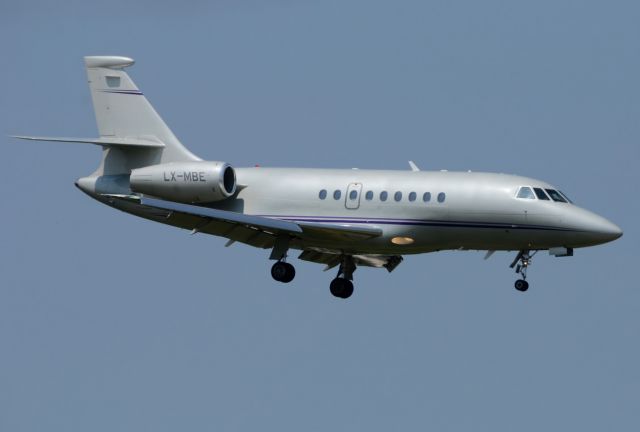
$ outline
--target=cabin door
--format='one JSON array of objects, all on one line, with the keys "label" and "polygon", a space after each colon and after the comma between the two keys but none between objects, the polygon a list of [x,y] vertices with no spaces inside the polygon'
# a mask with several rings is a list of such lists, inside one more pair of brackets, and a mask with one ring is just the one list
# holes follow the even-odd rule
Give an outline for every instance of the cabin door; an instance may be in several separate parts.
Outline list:
[{"label": "cabin door", "polygon": [[348,185],[345,202],[345,207],[348,209],[355,209],[359,208],[361,191],[362,191],[362,183],[351,183]]}]

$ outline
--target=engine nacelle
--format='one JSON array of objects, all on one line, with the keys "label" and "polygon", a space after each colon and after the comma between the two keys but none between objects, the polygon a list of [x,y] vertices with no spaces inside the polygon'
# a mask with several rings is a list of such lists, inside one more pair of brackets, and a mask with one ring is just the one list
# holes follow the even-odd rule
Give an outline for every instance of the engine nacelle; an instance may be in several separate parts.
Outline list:
[{"label": "engine nacelle", "polygon": [[213,161],[198,161],[194,162],[176,162],[150,166],[132,170],[130,177],[130,187],[133,192],[154,196],[158,198],[185,203],[204,203],[223,200],[235,194],[236,190],[236,178],[234,169],[228,163]]}]

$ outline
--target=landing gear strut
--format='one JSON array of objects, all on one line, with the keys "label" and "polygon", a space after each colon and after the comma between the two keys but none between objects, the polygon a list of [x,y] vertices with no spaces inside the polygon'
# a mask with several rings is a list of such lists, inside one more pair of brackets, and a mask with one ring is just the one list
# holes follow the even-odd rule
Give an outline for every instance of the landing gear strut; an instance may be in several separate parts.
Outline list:
[{"label": "landing gear strut", "polygon": [[338,273],[336,278],[331,281],[330,288],[331,294],[338,298],[347,299],[353,294],[354,288],[352,281],[353,279],[353,273],[356,269],[356,266],[352,256],[343,256]]},{"label": "landing gear strut", "polygon": [[521,292],[527,291],[529,287],[529,283],[526,281],[528,268],[531,264],[532,258],[538,251],[531,252],[527,250],[521,250],[518,254],[510,266],[511,268],[515,268],[516,273],[522,276],[522,279],[517,280],[514,285],[515,289]]},{"label": "landing gear strut", "polygon": [[271,270],[271,274],[274,280],[285,283],[289,283],[294,279],[295,275],[295,269],[293,265],[289,263],[282,261],[278,261],[272,266]]}]

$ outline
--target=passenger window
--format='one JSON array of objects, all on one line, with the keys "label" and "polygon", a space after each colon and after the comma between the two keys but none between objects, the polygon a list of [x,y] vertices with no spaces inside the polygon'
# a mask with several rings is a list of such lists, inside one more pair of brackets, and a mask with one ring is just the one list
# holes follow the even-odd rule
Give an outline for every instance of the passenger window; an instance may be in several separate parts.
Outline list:
[{"label": "passenger window", "polygon": [[530,187],[524,187],[524,186],[519,189],[517,196],[517,198],[524,199],[535,199],[535,195]]},{"label": "passenger window", "polygon": [[437,201],[440,203],[442,203],[444,202],[446,198],[446,194],[444,192],[440,192],[437,197]]},{"label": "passenger window", "polygon": [[333,198],[336,200],[339,200],[341,196],[341,191],[339,190],[335,190],[333,194]]},{"label": "passenger window", "polygon": [[534,188],[535,193],[539,200],[549,200],[549,198],[543,190],[544,189],[538,188]]},{"label": "passenger window", "polygon": [[394,200],[397,202],[401,201],[402,197],[402,192],[398,191],[394,194]]},{"label": "passenger window", "polygon": [[425,202],[429,202],[431,199],[431,193],[429,192],[425,192],[423,195],[423,201]]},{"label": "passenger window", "polygon": [[319,193],[319,198],[322,200],[326,199],[327,193],[328,192],[324,189],[322,189]]},{"label": "passenger window", "polygon": [[374,195],[372,191],[367,191],[365,195],[366,200],[371,201],[373,199],[373,195]]},{"label": "passenger window", "polygon": [[557,202],[561,202],[565,203],[567,202],[556,190],[550,189],[545,189],[546,191],[553,200]]},{"label": "passenger window", "polygon": [[356,190],[351,190],[349,194],[349,198],[351,201],[355,201],[357,197],[358,193]]},{"label": "passenger window", "polygon": [[414,202],[415,201],[417,196],[416,192],[410,192],[408,198],[410,202]]},{"label": "passenger window", "polygon": [[385,201],[387,200],[388,194],[386,191],[382,191],[380,194],[380,200],[384,202]]}]

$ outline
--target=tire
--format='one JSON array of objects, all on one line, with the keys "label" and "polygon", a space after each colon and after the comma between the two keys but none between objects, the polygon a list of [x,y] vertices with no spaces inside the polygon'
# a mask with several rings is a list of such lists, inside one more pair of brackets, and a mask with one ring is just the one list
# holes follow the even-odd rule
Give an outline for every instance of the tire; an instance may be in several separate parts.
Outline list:
[{"label": "tire", "polygon": [[330,286],[330,290],[331,294],[335,297],[342,298],[342,281],[345,280],[340,278],[336,278],[331,281]]},{"label": "tire", "polygon": [[341,278],[336,278],[331,281],[330,287],[330,291],[333,296],[344,299],[348,298],[352,295],[354,290],[353,283],[347,279]]},{"label": "tire", "polygon": [[274,280],[281,282],[284,282],[285,278],[287,275],[287,268],[284,262],[277,262],[272,266],[271,270],[271,274]]},{"label": "tire", "polygon": [[517,290],[521,292],[525,292],[527,291],[529,287],[529,283],[526,281],[522,279],[520,279],[516,281],[514,285],[516,290]]},{"label": "tire", "polygon": [[291,282],[295,277],[295,273],[296,275],[295,269],[293,265],[289,263],[283,263],[286,269],[284,278],[280,281],[284,283],[288,283]]},{"label": "tire", "polygon": [[343,287],[342,298],[345,299],[350,298],[354,291],[354,286],[352,282],[353,281],[347,280],[345,278],[345,282]]}]

